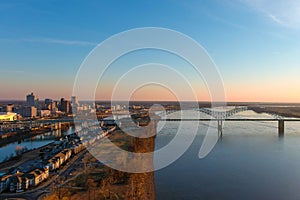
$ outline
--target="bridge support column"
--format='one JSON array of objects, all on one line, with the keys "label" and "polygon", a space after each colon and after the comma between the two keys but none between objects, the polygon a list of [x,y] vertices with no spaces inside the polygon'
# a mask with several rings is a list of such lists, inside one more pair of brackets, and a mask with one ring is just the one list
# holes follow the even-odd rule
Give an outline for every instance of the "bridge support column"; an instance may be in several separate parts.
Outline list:
[{"label": "bridge support column", "polygon": [[[157,131],[157,123],[159,122],[157,120],[153,120],[154,123],[154,131],[156,132]],[[156,133],[155,134],[156,134]]]},{"label": "bridge support column", "polygon": [[223,120],[219,120],[217,121],[218,123],[218,136],[222,137],[223,133]]},{"label": "bridge support column", "polygon": [[278,136],[280,137],[284,136],[284,120],[278,120]]}]

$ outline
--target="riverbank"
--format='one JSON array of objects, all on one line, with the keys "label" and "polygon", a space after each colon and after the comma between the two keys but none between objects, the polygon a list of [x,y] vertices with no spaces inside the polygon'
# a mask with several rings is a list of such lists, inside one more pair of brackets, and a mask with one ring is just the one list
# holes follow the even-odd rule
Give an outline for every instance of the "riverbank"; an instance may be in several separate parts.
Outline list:
[{"label": "riverbank", "polygon": [[[97,155],[96,152],[87,152],[82,162],[82,166],[77,168],[76,171],[72,171],[72,177],[65,181],[64,187],[55,189],[52,193],[41,199],[50,200],[57,199],[58,197],[63,198],[76,200],[89,199],[126,199],[130,200],[135,199],[147,199],[151,200],[155,199],[154,174],[153,172],[145,173],[129,173],[112,169],[106,166],[96,159],[93,155]],[[115,145],[124,150],[138,153],[149,152],[153,152],[155,147],[155,136],[147,138],[135,138],[127,134],[120,130],[116,130],[107,137]],[[101,154],[107,154],[110,162],[116,162],[125,157],[114,155],[114,151],[112,146],[101,142],[95,144],[96,151],[101,151]],[[153,158],[147,161],[143,164],[153,166]],[[145,134],[151,134],[150,132],[154,131],[153,127],[150,127],[148,131],[145,131]],[[130,158],[128,159],[124,162],[130,162]]]},{"label": "riverbank", "polygon": [[282,107],[274,106],[258,106],[256,107],[252,106],[247,107],[251,110],[255,111],[257,113],[266,113],[275,114],[284,117],[291,117],[300,118],[300,107],[296,106],[286,106]]},{"label": "riverbank", "polygon": [[40,150],[44,148],[50,148],[53,144],[53,142],[36,149],[29,150],[22,154],[12,158],[11,159],[0,163],[0,166],[1,172],[10,170],[11,169],[15,168],[31,160],[36,160],[39,156]]},{"label": "riverbank", "polygon": [[[35,136],[40,135],[47,132],[50,132],[52,129],[48,127],[42,127],[38,129],[31,129],[33,130],[28,129],[5,133],[1,135],[0,136],[0,147],[2,147],[11,143],[19,141],[30,138]],[[62,132],[63,131],[67,130],[70,126],[70,123],[62,123],[61,128]]]}]

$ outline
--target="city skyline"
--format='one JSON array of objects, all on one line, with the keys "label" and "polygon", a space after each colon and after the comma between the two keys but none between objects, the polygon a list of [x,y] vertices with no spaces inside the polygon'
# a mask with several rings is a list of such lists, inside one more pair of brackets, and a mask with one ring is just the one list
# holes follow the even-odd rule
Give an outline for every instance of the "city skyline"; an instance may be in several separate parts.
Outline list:
[{"label": "city skyline", "polygon": [[[234,102],[299,102],[300,98],[298,73],[300,75],[300,49],[300,15],[298,10],[300,3],[293,0],[272,2],[268,0],[259,1],[237,0],[228,0],[224,1],[214,0],[212,1],[193,1],[189,4],[174,1],[130,2],[123,4],[119,1],[111,2],[92,2],[88,5],[81,2],[72,3],[52,1],[42,3],[33,1],[24,2],[14,1],[0,3],[0,16],[3,20],[0,24],[0,77],[1,100],[24,100],[24,94],[34,92],[42,99],[49,98],[58,99],[72,96],[73,85],[77,71],[87,55],[99,43],[113,35],[129,29],[143,27],[162,27],[172,29],[183,33],[194,39],[205,48],[217,66],[223,78],[227,101]],[[151,94],[162,94],[155,100],[173,100],[173,95],[162,88],[149,87],[139,89],[133,97],[137,100],[153,100]],[[209,95],[202,80],[195,80],[191,72],[186,72],[197,92],[198,101],[209,101]],[[101,92],[97,92],[96,100],[110,100],[113,76],[109,73],[101,86]],[[185,71],[186,65],[166,55],[164,58],[167,63]],[[114,65],[117,69],[134,64],[132,57]],[[148,57],[155,58],[155,53],[147,52]],[[146,56],[142,61],[149,61]]]}]

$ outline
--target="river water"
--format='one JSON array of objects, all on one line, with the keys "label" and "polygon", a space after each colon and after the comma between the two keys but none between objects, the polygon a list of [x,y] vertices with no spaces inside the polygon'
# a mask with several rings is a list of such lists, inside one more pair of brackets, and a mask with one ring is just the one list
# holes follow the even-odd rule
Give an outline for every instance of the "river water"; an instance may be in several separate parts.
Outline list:
[{"label": "river water", "polygon": [[15,142],[9,144],[0,148],[0,162],[4,161],[7,158],[11,156],[15,156],[16,154],[16,150],[24,149],[25,148],[29,150],[43,146],[55,141],[55,139],[59,138],[65,135],[70,135],[68,134],[74,133],[75,129],[71,126],[67,131],[63,131],[59,130],[47,132],[30,138]]},{"label": "river water", "polygon": [[[248,200],[280,200],[284,199],[293,200],[300,200],[300,122],[285,122],[285,134],[284,138],[279,138],[277,130],[277,122],[259,122],[247,121],[245,122],[227,122],[224,124],[223,137],[218,142],[210,153],[203,159],[198,158],[199,150],[207,129],[208,123],[199,122],[199,127],[197,134],[192,144],[184,154],[176,161],[170,165],[162,169],[155,172],[155,182],[156,196],[158,200],[171,199],[187,199],[232,200],[238,199]],[[156,138],[156,150],[169,143],[173,138],[176,133],[179,122],[166,122],[165,126],[158,134]],[[232,118],[274,118],[270,115],[266,114],[257,114],[252,111],[243,111]],[[174,112],[170,118],[175,118],[179,116]],[[196,126],[198,122],[192,122],[188,126]],[[195,111],[189,111],[191,117],[195,115]],[[186,128],[186,134],[189,134],[189,128]]]}]

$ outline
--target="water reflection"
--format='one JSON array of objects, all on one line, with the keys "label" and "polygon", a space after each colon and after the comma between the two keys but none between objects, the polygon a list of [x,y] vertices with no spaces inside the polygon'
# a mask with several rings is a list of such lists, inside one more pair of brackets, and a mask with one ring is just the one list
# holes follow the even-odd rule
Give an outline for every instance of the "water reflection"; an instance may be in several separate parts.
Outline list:
[{"label": "water reflection", "polygon": [[0,162],[1,162],[10,157],[16,155],[19,149],[28,150],[29,150],[43,146],[55,141],[55,139],[59,138],[65,135],[69,135],[75,131],[74,127],[71,127],[66,131],[57,130],[48,132],[22,140],[15,142],[9,144],[1,147]]},{"label": "water reflection", "polygon": [[[270,199],[274,200],[289,199],[300,199],[299,185],[300,175],[299,167],[300,165],[300,123],[294,122],[286,122],[285,138],[279,138],[277,131],[277,122],[226,122],[224,128],[223,137],[217,144],[209,155],[203,159],[198,159],[198,154],[201,143],[203,140],[208,123],[201,123],[198,133],[193,143],[181,158],[169,166],[161,170],[155,172],[155,177],[156,199],[163,199],[249,199]],[[159,148],[169,142],[174,136],[174,127],[178,126],[177,122],[171,122],[156,136],[156,148]],[[246,111],[233,117],[256,118],[272,118],[272,116],[265,114],[257,114],[251,111]]]}]

